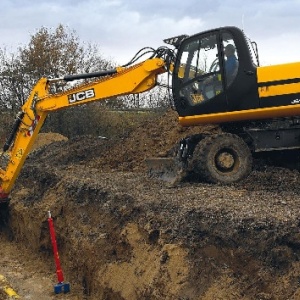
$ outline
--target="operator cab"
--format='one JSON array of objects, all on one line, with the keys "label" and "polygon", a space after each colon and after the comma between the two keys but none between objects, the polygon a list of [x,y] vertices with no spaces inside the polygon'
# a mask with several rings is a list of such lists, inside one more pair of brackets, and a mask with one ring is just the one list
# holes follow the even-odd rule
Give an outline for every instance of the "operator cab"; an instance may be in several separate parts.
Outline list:
[{"label": "operator cab", "polygon": [[173,75],[173,95],[176,108],[180,116],[187,116],[240,110],[253,108],[257,108],[259,104],[257,88],[257,80],[256,69],[258,65],[257,56],[251,54],[252,45],[241,30],[235,27],[225,27],[208,31],[183,39],[178,47],[177,59],[175,65]]}]

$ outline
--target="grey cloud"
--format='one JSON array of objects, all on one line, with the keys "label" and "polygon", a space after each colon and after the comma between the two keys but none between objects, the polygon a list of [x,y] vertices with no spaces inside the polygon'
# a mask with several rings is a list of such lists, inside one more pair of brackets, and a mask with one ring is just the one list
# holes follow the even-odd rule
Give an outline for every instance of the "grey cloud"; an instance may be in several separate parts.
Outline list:
[{"label": "grey cloud", "polygon": [[[294,42],[297,43],[298,31],[298,13],[300,9],[300,0],[253,0],[249,1],[227,0],[218,0],[214,1],[208,0],[191,0],[187,1],[177,0],[155,0],[149,1],[131,0],[14,0],[1,0],[1,9],[3,14],[0,20],[0,46],[21,43],[28,43],[29,35],[42,26],[55,28],[59,23],[67,25],[78,33],[81,40],[95,43],[109,55],[117,57],[125,56],[129,58],[142,46],[151,46],[155,47],[161,44],[162,39],[182,33],[192,34],[220,26],[232,25],[244,28],[247,35],[263,44],[270,46],[267,42],[276,40],[278,36],[283,37],[287,34],[295,36]],[[293,40],[289,36],[289,41]]]}]

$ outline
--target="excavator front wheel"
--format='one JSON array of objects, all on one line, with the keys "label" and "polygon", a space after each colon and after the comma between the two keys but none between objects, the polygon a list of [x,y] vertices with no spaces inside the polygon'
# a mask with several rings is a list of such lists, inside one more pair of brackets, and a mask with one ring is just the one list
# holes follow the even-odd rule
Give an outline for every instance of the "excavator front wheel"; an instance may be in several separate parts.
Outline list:
[{"label": "excavator front wheel", "polygon": [[252,169],[252,155],[248,146],[239,136],[228,133],[223,133],[214,135],[208,136],[199,142],[196,146],[193,154],[192,165],[194,172],[200,175],[205,180],[212,183],[217,183],[230,184],[239,181],[249,175]]}]

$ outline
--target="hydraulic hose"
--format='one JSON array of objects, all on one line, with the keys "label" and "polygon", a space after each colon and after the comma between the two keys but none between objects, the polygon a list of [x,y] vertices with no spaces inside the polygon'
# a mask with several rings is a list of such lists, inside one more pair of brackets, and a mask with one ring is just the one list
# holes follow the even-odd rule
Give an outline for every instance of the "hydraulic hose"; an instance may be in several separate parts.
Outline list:
[{"label": "hydraulic hose", "polygon": [[3,147],[3,152],[6,152],[10,147],[15,138],[16,134],[18,131],[20,125],[24,116],[24,112],[19,112],[17,115],[16,119],[9,135]]}]

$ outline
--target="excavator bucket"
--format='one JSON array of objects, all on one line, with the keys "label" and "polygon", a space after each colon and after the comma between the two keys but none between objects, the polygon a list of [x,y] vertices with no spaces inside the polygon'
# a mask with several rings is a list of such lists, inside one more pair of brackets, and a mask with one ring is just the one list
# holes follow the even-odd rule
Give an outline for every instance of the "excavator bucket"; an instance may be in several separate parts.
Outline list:
[{"label": "excavator bucket", "polygon": [[164,157],[162,158],[149,158],[145,160],[148,170],[149,176],[152,178],[156,178],[167,182],[171,185],[175,186],[183,180],[187,173],[185,163],[181,161],[174,157]]}]

